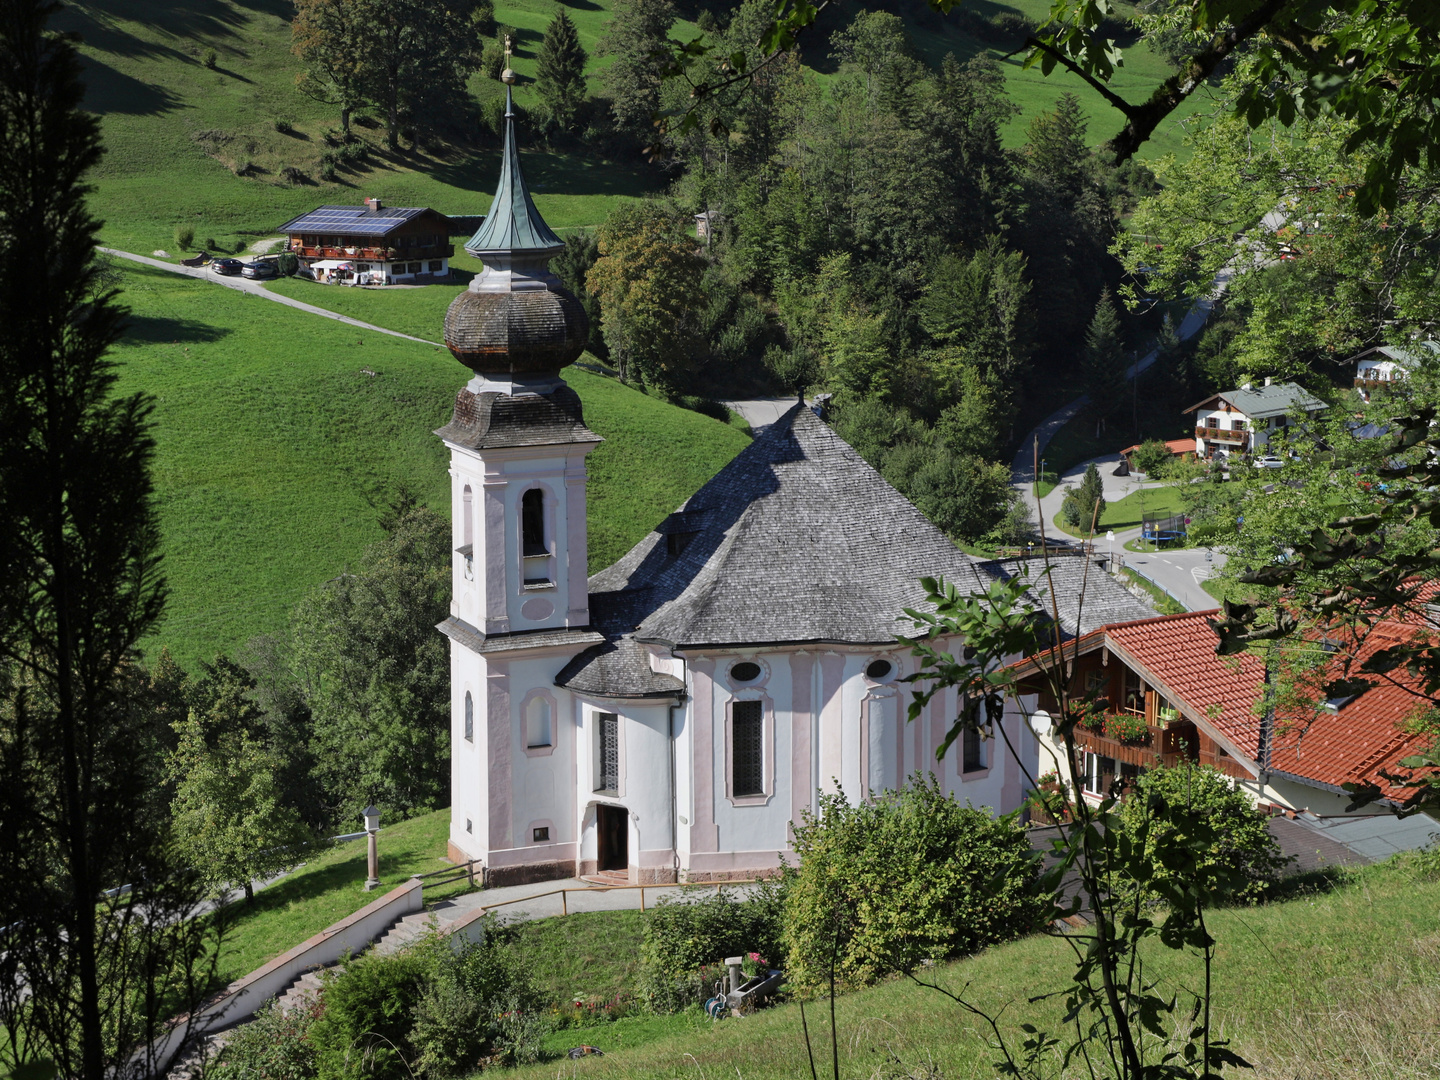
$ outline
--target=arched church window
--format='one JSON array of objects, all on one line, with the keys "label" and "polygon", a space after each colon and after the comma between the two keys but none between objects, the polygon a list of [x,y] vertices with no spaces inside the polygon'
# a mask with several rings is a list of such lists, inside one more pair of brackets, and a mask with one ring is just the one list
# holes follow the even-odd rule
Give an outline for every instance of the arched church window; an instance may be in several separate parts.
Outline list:
[{"label": "arched church window", "polygon": [[468,741],[473,741],[474,725],[474,717],[473,700],[471,692],[466,691],[464,701],[464,738]]},{"label": "arched church window", "polygon": [[527,557],[544,555],[548,553],[545,534],[543,492],[537,488],[532,488],[524,493],[521,500],[522,554]]},{"label": "arched church window", "polygon": [[462,529],[464,545],[473,545],[473,499],[471,486],[467,484],[463,487],[462,500]]},{"label": "arched church window", "polygon": [[527,748],[545,747],[552,745],[552,711],[549,699],[538,695],[526,705]]}]

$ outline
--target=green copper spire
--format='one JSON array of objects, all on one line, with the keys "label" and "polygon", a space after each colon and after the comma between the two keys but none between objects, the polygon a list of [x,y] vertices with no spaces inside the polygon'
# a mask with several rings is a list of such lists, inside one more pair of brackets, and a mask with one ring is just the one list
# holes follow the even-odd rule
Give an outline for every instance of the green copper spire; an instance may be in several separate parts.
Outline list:
[{"label": "green copper spire", "polygon": [[515,133],[515,120],[511,90],[507,84],[507,103],[505,115],[505,138],[500,178],[489,213],[475,235],[464,245],[467,251],[481,257],[490,252],[500,253],[552,255],[564,248],[564,241],[550,229],[533,203],[520,166]]}]

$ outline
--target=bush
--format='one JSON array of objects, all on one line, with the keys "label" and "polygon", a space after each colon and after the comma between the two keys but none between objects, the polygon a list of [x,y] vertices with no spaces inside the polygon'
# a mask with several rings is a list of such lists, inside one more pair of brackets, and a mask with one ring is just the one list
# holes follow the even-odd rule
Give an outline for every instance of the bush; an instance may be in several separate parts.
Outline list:
[{"label": "bush", "polygon": [[206,52],[203,59],[204,66],[208,69],[215,70],[218,64],[218,57],[216,51],[212,49]]},{"label": "bush", "polygon": [[288,183],[295,184],[300,184],[305,183],[308,179],[307,175],[298,167],[291,165],[286,165],[280,171],[280,175],[282,179]]},{"label": "bush", "polygon": [[723,962],[726,958],[755,951],[772,960],[781,954],[781,921],[787,879],[757,885],[749,897],[722,888],[698,898],[687,894],[661,900],[647,918],[641,953],[640,996],[653,1012],[668,1013],[702,1002],[711,995],[715,979],[724,975]]},{"label": "bush", "polygon": [[[1179,877],[1191,878],[1208,903],[1255,903],[1266,898],[1286,862],[1267,828],[1266,818],[1223,774],[1210,767],[1181,762],[1178,766],[1156,768],[1141,774],[1131,795],[1123,801],[1118,819],[1132,841],[1138,840],[1147,816],[1146,799],[1158,795],[1162,809],[1146,831],[1145,849],[1150,858],[1152,879],[1163,887],[1187,884]],[[1182,872],[1166,866],[1159,853],[1176,850],[1195,838],[1192,822],[1202,821],[1217,834],[1214,842],[1198,857],[1187,860]]]},{"label": "bush", "polygon": [[326,978],[323,991],[323,1011],[309,1031],[317,1051],[317,1075],[323,1080],[349,1080],[361,1076],[390,1080],[410,1080],[408,1063],[417,1057],[410,1038],[414,1013],[425,997],[434,976],[434,957],[424,948],[413,948],[386,957],[372,952],[350,959],[340,973]]},{"label": "bush", "polygon": [[176,225],[173,233],[174,243],[177,250],[184,251],[193,250],[195,232],[193,227]]},{"label": "bush", "polygon": [[1034,929],[1047,907],[1037,887],[1037,862],[1026,833],[1014,813],[997,818],[943,794],[933,776],[926,780],[914,775],[906,788],[852,807],[840,793],[821,796],[819,816],[806,812],[795,830],[799,869],[786,894],[784,909],[787,980],[795,986],[813,990],[827,983],[832,960],[838,983],[861,986],[891,973],[910,970],[925,960],[955,957]]},{"label": "bush", "polygon": [[319,170],[321,179],[325,181],[335,181],[337,178],[337,174],[334,161],[325,159],[323,156]]},{"label": "bush", "polygon": [[275,259],[277,272],[280,276],[287,277],[295,275],[299,268],[299,258],[291,252],[281,252]]},{"label": "bush", "polygon": [[1144,442],[1129,456],[1135,469],[1148,475],[1159,478],[1165,475],[1173,457],[1167,445],[1162,440],[1152,439]]},{"label": "bush", "polygon": [[274,130],[279,133],[289,135],[294,133],[294,127],[293,122],[288,118],[282,117],[278,117],[273,120]]},{"label": "bush", "polygon": [[317,1055],[309,1033],[320,1007],[317,1001],[307,1006],[283,1011],[272,998],[255,1015],[254,1020],[238,1029],[223,1046],[207,1075],[217,1080],[305,1080],[316,1075]]}]

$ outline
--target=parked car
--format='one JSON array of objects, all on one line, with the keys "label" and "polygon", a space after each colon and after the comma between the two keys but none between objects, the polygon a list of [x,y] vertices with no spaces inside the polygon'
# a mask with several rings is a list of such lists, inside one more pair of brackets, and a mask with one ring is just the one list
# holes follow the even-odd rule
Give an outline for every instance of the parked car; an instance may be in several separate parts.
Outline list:
[{"label": "parked car", "polygon": [[1284,462],[1280,457],[1272,455],[1267,455],[1254,458],[1253,465],[1257,468],[1277,469],[1283,467]]},{"label": "parked car", "polygon": [[242,272],[243,265],[240,260],[232,258],[216,258],[210,264],[211,270],[215,273],[222,275],[234,275]]},{"label": "parked car", "polygon": [[274,260],[255,260],[243,265],[242,273],[245,278],[261,279],[274,278],[278,276],[278,271]]}]

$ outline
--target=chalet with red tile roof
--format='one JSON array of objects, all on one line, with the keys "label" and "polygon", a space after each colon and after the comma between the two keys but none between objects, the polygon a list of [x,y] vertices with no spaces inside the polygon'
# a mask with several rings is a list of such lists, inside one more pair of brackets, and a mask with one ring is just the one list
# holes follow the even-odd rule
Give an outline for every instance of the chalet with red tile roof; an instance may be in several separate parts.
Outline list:
[{"label": "chalet with red tile roof", "polygon": [[[1352,698],[1320,700],[1322,683],[1353,672],[1375,651],[1414,638],[1416,625],[1382,621],[1353,647],[1320,638],[1313,647],[1332,658],[1303,676],[1289,676],[1299,690],[1277,715],[1267,715],[1261,705],[1267,673],[1258,655],[1218,656],[1209,622],[1215,610],[1105,625],[1065,647],[1075,667],[1070,691],[1078,698],[1094,695],[1094,720],[1076,731],[1084,753],[1079,788],[1093,797],[1105,792],[1114,778],[1131,779],[1146,768],[1187,759],[1216,768],[1230,776],[1259,803],[1323,814],[1342,814],[1350,800],[1342,785],[1372,781],[1391,804],[1404,804],[1410,793],[1386,780],[1384,774],[1409,774],[1399,760],[1420,751],[1433,737],[1405,732],[1403,722],[1415,711],[1418,699],[1406,689],[1404,672],[1370,680],[1373,686]],[[1038,695],[1037,731],[1057,707],[1041,674],[1052,660],[1046,653],[1016,664],[1022,690]],[[1298,704],[1314,688],[1315,705]]]}]

